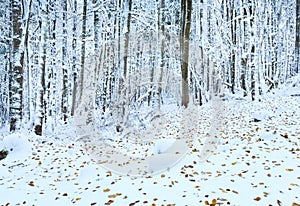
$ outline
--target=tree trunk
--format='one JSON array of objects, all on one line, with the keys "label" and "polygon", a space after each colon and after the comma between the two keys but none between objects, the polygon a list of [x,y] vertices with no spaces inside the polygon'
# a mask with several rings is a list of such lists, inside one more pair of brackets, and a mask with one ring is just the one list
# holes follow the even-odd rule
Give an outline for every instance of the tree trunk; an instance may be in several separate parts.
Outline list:
[{"label": "tree trunk", "polygon": [[67,0],[63,0],[63,25],[62,23],[63,31],[62,51],[62,95],[61,110],[63,117],[64,124],[68,123],[67,122],[68,114],[67,115],[68,109],[68,77],[67,58],[67,11],[68,13],[67,6]]},{"label": "tree trunk", "polygon": [[[159,13],[158,22],[159,28],[161,31],[161,48],[160,55],[161,53],[160,60],[160,72],[158,90],[158,103],[160,109],[162,99],[161,95],[162,91],[162,87],[163,73],[165,65],[165,28],[165,11],[164,13],[165,7],[165,0],[161,0],[161,5]],[[160,16],[161,14],[161,18],[160,20]]]},{"label": "tree trunk", "polygon": [[11,12],[12,18],[12,34],[13,38],[12,57],[10,65],[9,78],[9,105],[10,127],[10,131],[14,131],[18,129],[18,125],[22,119],[23,89],[23,72],[24,52],[21,45],[21,41],[23,33],[22,18],[23,14],[22,13],[22,3],[18,0],[13,0],[12,3],[12,14]]},{"label": "tree trunk", "polygon": [[180,39],[181,39],[181,68],[182,88],[182,100],[181,105],[187,107],[189,103],[189,90],[188,77],[189,69],[188,71],[189,59],[189,49],[190,33],[191,23],[192,5],[192,1],[190,0],[182,0],[181,4],[182,16],[181,35]]},{"label": "tree trunk", "polygon": [[129,0],[128,7],[129,7],[128,9],[127,26],[127,31],[125,35],[125,47],[124,58],[124,62],[123,79],[124,79],[123,82],[126,79],[128,71],[128,63],[129,47],[130,34],[131,22],[131,16],[132,4],[132,0]]},{"label": "tree trunk", "polygon": [[86,31],[87,13],[87,0],[84,0],[83,4],[83,8],[82,25],[82,30],[81,34],[82,38],[81,53],[81,64],[80,81],[80,86],[79,99],[81,100],[83,92],[84,73],[85,71],[85,64],[86,42]]},{"label": "tree trunk", "polygon": [[35,132],[36,134],[41,136],[43,131],[43,126],[45,115],[45,108],[46,106],[44,98],[46,88],[45,84],[46,66],[46,61],[47,41],[47,36],[48,36],[46,23],[48,22],[47,18],[44,16],[48,15],[48,6],[44,5],[42,5],[46,3],[44,2],[40,3],[42,4],[40,9],[42,11],[46,11],[46,15],[42,12],[41,11],[42,18],[41,16],[42,21],[40,27],[41,25],[41,32],[40,36],[41,46],[40,52],[41,50],[41,58],[39,59],[40,63],[40,67],[41,71],[40,76],[39,97],[37,105],[38,119],[39,120],[36,120],[35,128]]},{"label": "tree trunk", "polygon": [[77,24],[77,0],[74,0],[73,3],[73,26],[72,30],[73,30],[72,49],[72,63],[73,81],[72,97],[72,101],[71,116],[75,115],[74,114],[74,112],[77,105],[76,106],[77,102],[78,78],[78,72],[76,64],[77,60],[77,28],[76,30]]},{"label": "tree trunk", "polygon": [[129,102],[129,89],[130,89],[128,76],[129,76],[128,66],[129,46],[130,39],[131,23],[131,18],[132,4],[132,0],[129,0],[128,5],[127,27],[127,30],[125,36],[125,47],[124,56],[123,61],[124,59],[123,65],[124,63],[123,73],[123,77],[121,83],[122,86],[121,86],[123,90],[121,98],[125,99],[124,100],[124,105],[122,105],[122,115],[123,115],[122,119],[122,123],[125,123],[127,119],[128,114]]},{"label": "tree trunk", "polygon": [[299,73],[300,69],[300,0],[297,0],[296,3],[296,43],[295,47],[296,57],[296,64],[295,73]]},{"label": "tree trunk", "polygon": [[235,83],[236,75],[236,55],[236,50],[235,52],[236,44],[236,25],[237,23],[235,19],[236,15],[235,7],[234,3],[236,2],[232,1],[231,4],[231,8],[230,6],[231,12],[231,19],[230,17],[231,23],[231,27],[232,43],[232,47],[233,47],[231,51],[231,90],[232,94],[235,94],[235,87],[236,81]]}]

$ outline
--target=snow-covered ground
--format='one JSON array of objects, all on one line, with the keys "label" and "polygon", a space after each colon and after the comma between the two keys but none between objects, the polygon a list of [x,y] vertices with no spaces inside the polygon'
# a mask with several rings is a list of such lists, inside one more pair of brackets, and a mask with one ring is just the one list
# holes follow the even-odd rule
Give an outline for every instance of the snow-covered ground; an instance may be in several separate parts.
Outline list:
[{"label": "snow-covered ground", "polygon": [[299,79],[294,78],[287,86],[269,93],[253,102],[248,100],[234,97],[225,102],[225,126],[221,128],[222,132],[219,143],[214,153],[206,160],[202,162],[199,159],[201,148],[209,131],[211,122],[209,104],[203,107],[198,138],[184,159],[169,170],[156,175],[139,178],[120,176],[105,170],[98,164],[93,162],[83,148],[81,143],[68,138],[39,137],[28,133],[18,133],[3,137],[3,141],[0,141],[0,151],[4,149],[9,151],[8,157],[0,161],[0,205],[114,205],[118,206],[131,205],[220,205],[292,205],[296,203],[300,204],[300,88]]}]

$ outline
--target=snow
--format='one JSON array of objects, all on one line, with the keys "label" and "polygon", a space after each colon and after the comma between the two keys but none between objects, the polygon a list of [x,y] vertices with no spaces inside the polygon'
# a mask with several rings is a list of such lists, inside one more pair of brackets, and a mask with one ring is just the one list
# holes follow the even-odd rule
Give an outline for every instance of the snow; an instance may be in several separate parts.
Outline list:
[{"label": "snow", "polygon": [[17,134],[12,134],[5,137],[0,143],[0,150],[4,150],[9,151],[9,155],[7,156],[7,160],[10,161],[23,161],[31,155],[32,151],[32,146],[31,144],[25,136],[19,133],[15,133]]},{"label": "snow", "polygon": [[[300,87],[299,80],[294,80],[289,84],[270,92],[256,101],[232,99],[225,102],[224,110],[225,126],[218,129],[222,132],[214,151],[205,161],[200,162],[201,149],[209,136],[210,126],[214,120],[210,118],[213,107],[209,104],[204,105],[200,113],[200,128],[193,146],[177,164],[162,173],[136,178],[125,176],[121,176],[106,170],[99,164],[92,161],[90,156],[85,151],[81,142],[67,136],[68,133],[75,135],[70,131],[60,134],[58,138],[47,136],[41,137],[26,133],[18,133],[5,136],[0,143],[0,149],[9,151],[8,157],[0,161],[0,204],[23,205],[113,205],[121,206],[126,205],[173,205],[204,205],[215,201],[224,205],[291,205],[295,203],[300,203],[300,151],[299,147],[300,137],[300,97],[291,95],[300,93]],[[167,139],[156,140],[153,145],[154,153],[160,154],[160,159],[154,159],[150,164],[154,170],[158,170],[168,163],[165,157],[176,141],[171,138]],[[262,121],[253,121],[254,117]]]}]

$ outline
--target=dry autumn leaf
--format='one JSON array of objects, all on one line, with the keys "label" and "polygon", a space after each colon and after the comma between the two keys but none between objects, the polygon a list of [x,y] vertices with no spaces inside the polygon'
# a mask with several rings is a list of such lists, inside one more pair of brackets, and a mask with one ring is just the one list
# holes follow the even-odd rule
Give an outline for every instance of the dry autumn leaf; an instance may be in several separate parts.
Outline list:
[{"label": "dry autumn leaf", "polygon": [[286,133],[284,133],[279,135],[283,136],[281,137],[288,138],[288,134]]},{"label": "dry autumn leaf", "polygon": [[277,200],[277,204],[280,206],[281,206],[281,201],[279,200]]},{"label": "dry autumn leaf", "polygon": [[103,192],[109,192],[111,190],[108,188],[104,189],[103,188]]},{"label": "dry autumn leaf", "polygon": [[255,201],[260,201],[262,199],[259,197],[254,198]]}]

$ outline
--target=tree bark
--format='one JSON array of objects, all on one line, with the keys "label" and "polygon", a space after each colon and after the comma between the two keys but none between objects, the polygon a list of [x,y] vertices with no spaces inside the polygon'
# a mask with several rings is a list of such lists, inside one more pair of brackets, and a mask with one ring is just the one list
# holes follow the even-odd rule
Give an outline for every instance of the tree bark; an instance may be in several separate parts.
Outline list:
[{"label": "tree bark", "polygon": [[296,60],[295,73],[299,73],[300,69],[300,0],[297,0],[296,3],[296,43],[295,48],[296,56]]},{"label": "tree bark", "polygon": [[35,132],[36,134],[41,136],[43,132],[43,122],[44,124],[46,101],[45,103],[44,97],[46,89],[45,79],[46,71],[46,61],[47,41],[47,36],[48,36],[46,23],[47,23],[48,19],[44,16],[48,15],[48,6],[44,5],[42,5],[46,3],[42,1],[40,11],[46,11],[46,15],[42,12],[41,13],[41,20],[42,18],[41,26],[40,39],[41,43],[41,47],[40,52],[41,50],[40,66],[41,72],[40,76],[40,80],[39,97],[37,105],[38,119],[36,122],[35,127]]},{"label": "tree bark", "polygon": [[[158,90],[158,105],[160,109],[160,107],[162,102],[162,95],[161,97],[162,91],[162,87],[163,73],[165,65],[165,27],[165,11],[164,13],[165,7],[165,0],[161,0],[161,3],[158,20],[159,29],[161,30],[161,39],[160,64],[160,72]],[[161,14],[161,18],[160,20],[160,16]]]},{"label": "tree bark", "polygon": [[231,5],[230,10],[231,8],[231,14],[230,18],[231,22],[231,27],[232,43],[232,47],[233,47],[231,51],[231,90],[232,94],[235,94],[235,87],[236,81],[235,83],[236,75],[236,55],[236,50],[235,52],[236,44],[236,25],[237,23],[235,19],[236,15],[235,7],[234,3],[236,2],[232,1],[230,5]]},{"label": "tree bark", "polygon": [[129,3],[128,7],[128,11],[127,24],[127,31],[125,35],[125,44],[124,61],[124,65],[123,78],[124,80],[122,81],[126,81],[125,79],[127,78],[128,68],[128,61],[129,49],[130,33],[131,25],[130,27],[131,23],[131,16],[132,4],[132,0],[129,0],[128,5]]},{"label": "tree bark", "polygon": [[181,105],[187,107],[189,103],[189,92],[188,75],[189,71],[188,67],[189,63],[189,49],[190,33],[191,23],[192,5],[192,1],[190,0],[182,0],[181,4],[182,16],[181,35],[180,39],[181,39],[181,68],[182,90],[182,96]]},{"label": "tree bark", "polygon": [[11,15],[12,23],[12,37],[13,41],[12,54],[12,58],[10,62],[9,81],[9,105],[10,127],[10,131],[14,131],[18,128],[18,124],[21,122],[23,114],[22,106],[23,104],[23,77],[24,69],[23,71],[24,56],[24,52],[22,48],[21,41],[23,36],[22,15],[23,17],[22,10],[22,3],[18,0],[13,0],[11,5],[12,9]]},{"label": "tree bark", "polygon": [[63,31],[62,51],[62,95],[61,110],[63,117],[64,124],[68,123],[67,122],[68,114],[67,115],[68,109],[68,77],[67,58],[67,11],[68,13],[67,6],[67,0],[63,0],[63,25],[62,23]]},{"label": "tree bark", "polygon": [[81,64],[80,81],[80,85],[79,100],[81,101],[82,96],[83,92],[83,85],[84,79],[85,65],[86,41],[86,31],[87,13],[87,0],[84,0],[83,4],[83,8],[82,25],[82,30],[81,34],[82,38],[81,53]]}]

